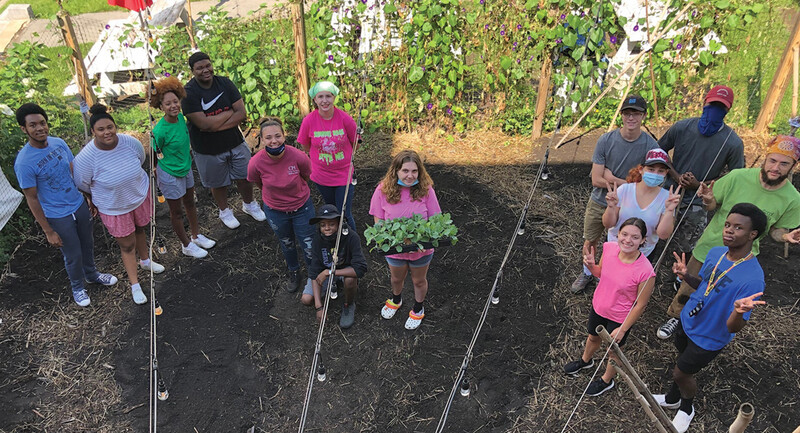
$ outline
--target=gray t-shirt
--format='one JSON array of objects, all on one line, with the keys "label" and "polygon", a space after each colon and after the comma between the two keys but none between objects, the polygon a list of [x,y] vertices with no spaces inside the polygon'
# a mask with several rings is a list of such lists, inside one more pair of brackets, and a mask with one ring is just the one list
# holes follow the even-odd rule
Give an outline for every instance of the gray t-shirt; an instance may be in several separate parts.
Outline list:
[{"label": "gray t-shirt", "polygon": [[[672,150],[672,159],[674,167],[680,175],[690,171],[698,181],[718,179],[726,166],[728,171],[744,167],[743,140],[727,125],[723,125],[722,129],[710,137],[703,136],[698,129],[699,117],[693,117],[676,122],[659,140],[659,146],[666,151]],[[684,192],[683,205],[701,205],[702,201],[699,197],[695,197],[696,190],[687,190]],[[670,178],[664,186],[668,188],[677,184]]]},{"label": "gray t-shirt", "polygon": [[[647,152],[658,147],[657,141],[650,134],[642,132],[638,138],[632,142],[625,140],[618,129],[601,136],[596,145],[592,158],[593,163],[602,165],[610,170],[614,176],[622,179],[626,178],[630,169],[644,162]],[[592,187],[591,199],[605,207],[606,203],[605,197],[607,193],[607,188]]]}]

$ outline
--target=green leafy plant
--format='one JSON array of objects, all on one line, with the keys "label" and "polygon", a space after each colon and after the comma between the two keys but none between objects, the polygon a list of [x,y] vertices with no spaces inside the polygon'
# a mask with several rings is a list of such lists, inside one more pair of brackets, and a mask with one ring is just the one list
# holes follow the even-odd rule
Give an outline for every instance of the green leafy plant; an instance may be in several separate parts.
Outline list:
[{"label": "green leafy plant", "polygon": [[449,213],[433,215],[426,219],[416,213],[413,217],[406,217],[379,221],[374,225],[366,229],[364,233],[367,245],[374,244],[370,251],[377,250],[387,253],[393,250],[398,252],[408,251],[409,247],[421,250],[427,248],[438,247],[448,241],[453,246],[457,241],[457,228],[453,223]]}]

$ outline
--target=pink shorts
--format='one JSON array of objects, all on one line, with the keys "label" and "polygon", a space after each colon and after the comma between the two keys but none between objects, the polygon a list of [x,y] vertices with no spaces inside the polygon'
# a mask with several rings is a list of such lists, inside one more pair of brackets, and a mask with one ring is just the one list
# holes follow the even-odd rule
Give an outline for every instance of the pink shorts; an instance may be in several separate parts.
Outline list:
[{"label": "pink shorts", "polygon": [[107,215],[99,212],[100,218],[112,236],[116,238],[122,238],[126,237],[134,232],[136,227],[145,227],[150,223],[152,212],[152,199],[149,190],[147,196],[142,204],[132,211],[121,215]]}]

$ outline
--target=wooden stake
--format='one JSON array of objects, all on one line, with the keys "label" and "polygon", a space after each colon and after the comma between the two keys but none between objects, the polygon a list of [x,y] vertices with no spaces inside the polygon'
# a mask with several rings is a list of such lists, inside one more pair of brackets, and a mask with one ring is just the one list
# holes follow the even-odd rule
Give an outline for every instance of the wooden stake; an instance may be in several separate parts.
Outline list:
[{"label": "wooden stake", "polygon": [[615,111],[611,121],[607,130],[608,133],[613,130],[615,126],[617,117],[626,98],[629,93],[633,83],[638,75],[639,69],[644,58],[645,57],[640,57],[638,61],[634,67],[634,70],[628,83],[625,91]]},{"label": "wooden stake", "polygon": [[596,330],[598,335],[611,346],[611,348],[617,356],[620,362],[620,366],[630,377],[636,386],[641,395],[645,398],[656,416],[663,426],[671,433],[678,433],[671,421],[665,414],[662,407],[655,401],[646,385],[639,376],[635,369],[631,365],[613,338],[609,334],[603,326],[599,325]]},{"label": "wooden stake", "polygon": [[663,426],[650,407],[646,399],[641,394],[632,380],[618,365],[612,361],[609,361],[618,375],[623,378],[628,385],[631,391],[645,412],[661,433],[668,433],[668,430]]},{"label": "wooden stake", "polygon": [[306,41],[304,25],[303,1],[293,1],[291,5],[296,62],[296,77],[298,84],[298,106],[301,116],[306,116],[310,111],[310,105],[308,96],[309,84],[306,57]]},{"label": "wooden stake", "polygon": [[782,57],[773,77],[772,82],[766,96],[754,127],[755,133],[765,133],[769,124],[773,121],[779,107],[782,98],[788,85],[789,78],[793,62],[793,48],[800,44],[800,13],[796,19],[792,33],[786,46]]},{"label": "wooden stake", "polygon": [[535,139],[541,136],[543,127],[543,122],[550,92],[550,85],[552,73],[552,61],[551,56],[548,54],[543,61],[538,88],[535,110],[535,116],[532,134],[532,138]]},{"label": "wooden stake", "polygon": [[193,16],[191,6],[191,0],[186,0],[185,6],[186,11],[188,15],[188,19],[186,23],[186,29],[189,36],[191,45],[193,50],[197,50],[198,48],[195,38],[193,27]]},{"label": "wooden stake", "polygon": [[800,46],[795,46],[793,49],[793,86],[791,114],[792,117],[797,117],[798,113],[798,94],[800,87],[800,81],[798,76],[800,68]]},{"label": "wooden stake", "polygon": [[[650,72],[652,95],[652,101],[654,109],[654,123],[656,127],[657,132],[660,136],[660,132],[658,130],[658,122],[659,116],[657,98],[657,92],[655,83],[655,79],[653,67],[652,56],[652,51],[649,51],[648,54],[649,72]],[[653,41],[651,36],[649,21],[649,4],[647,0],[645,0],[646,16],[646,25],[648,30],[647,34],[648,36],[648,44],[652,46]]]},{"label": "wooden stake", "polygon": [[88,73],[84,63],[80,47],[69,15],[62,7],[57,14],[57,20],[64,40],[66,44],[72,51],[71,57],[75,70],[75,74],[80,96],[85,100],[90,107],[97,103],[97,99],[89,83]]}]

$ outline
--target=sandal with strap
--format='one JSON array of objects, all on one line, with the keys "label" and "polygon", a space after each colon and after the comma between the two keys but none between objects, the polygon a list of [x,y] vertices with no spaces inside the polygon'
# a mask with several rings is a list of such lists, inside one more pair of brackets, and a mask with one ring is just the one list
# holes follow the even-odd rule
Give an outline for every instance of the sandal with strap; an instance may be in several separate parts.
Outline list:
[{"label": "sandal with strap", "polygon": [[381,313],[381,317],[385,319],[391,319],[395,315],[397,311],[402,305],[402,299],[399,304],[395,304],[391,299],[387,299],[384,306],[382,308]]},{"label": "sandal with strap", "polygon": [[424,308],[418,313],[414,313],[413,308],[409,313],[409,317],[405,323],[405,328],[409,330],[413,330],[417,329],[420,325],[424,317],[425,317]]}]

